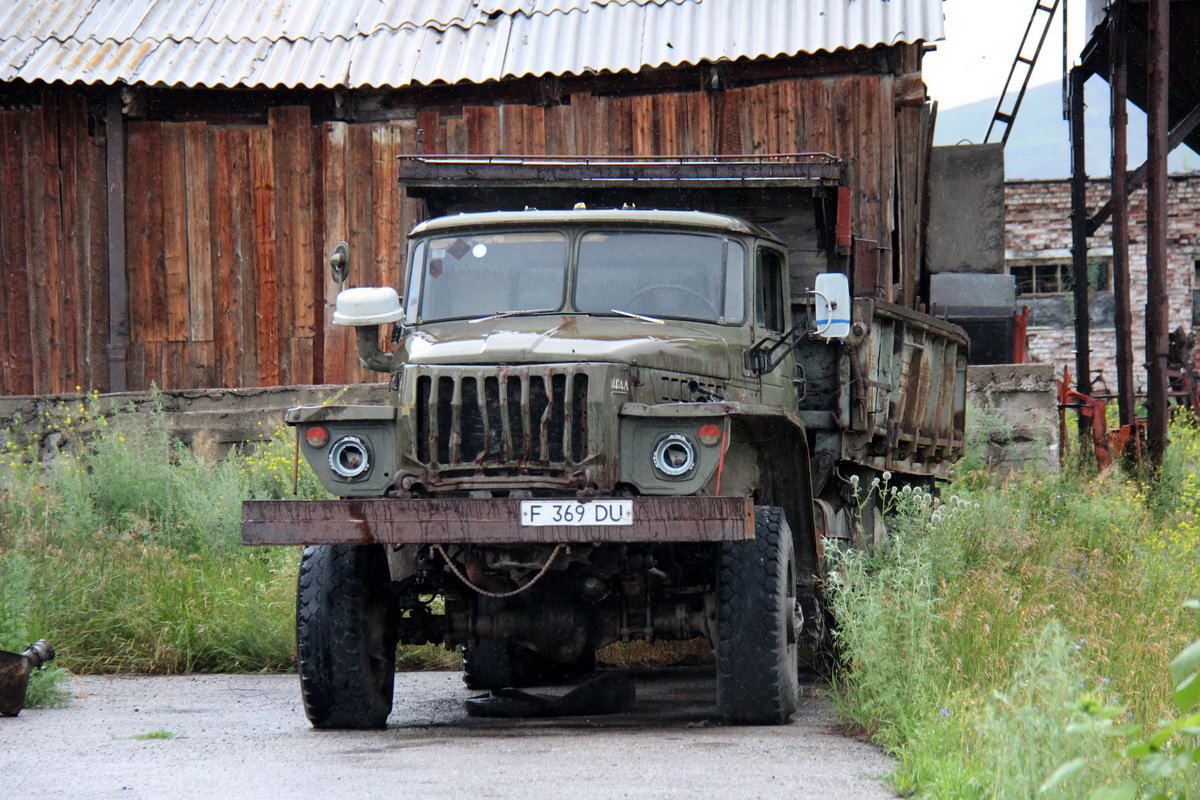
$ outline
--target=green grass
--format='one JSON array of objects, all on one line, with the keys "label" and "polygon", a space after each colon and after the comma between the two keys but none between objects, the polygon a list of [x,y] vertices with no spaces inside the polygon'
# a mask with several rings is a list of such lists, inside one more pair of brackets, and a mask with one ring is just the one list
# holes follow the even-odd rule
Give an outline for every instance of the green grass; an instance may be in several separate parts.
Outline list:
[{"label": "green grass", "polygon": [[[30,707],[64,701],[63,680],[67,670],[82,673],[155,673],[276,671],[294,668],[294,594],[299,551],[293,548],[246,548],[239,543],[240,503],[246,498],[324,497],[319,481],[302,462],[298,496],[292,493],[293,440],[289,431],[264,432],[263,442],[244,452],[234,452],[218,463],[207,463],[170,438],[162,413],[100,415],[85,401],[58,426],[67,448],[47,463],[38,459],[41,443],[20,438],[36,424],[0,434],[0,647],[18,652],[33,639],[46,638],[57,650],[56,668],[35,674],[27,700]],[[428,647],[400,649],[400,668],[415,669],[458,664],[456,655]]]},{"label": "green grass", "polygon": [[[1200,592],[1200,436],[1192,427],[1176,426],[1161,481],[1149,489],[1112,472],[1095,477],[1083,468],[1015,474],[998,486],[990,473],[967,474],[944,492],[945,504],[915,492],[891,494],[889,545],[874,556],[851,555],[841,563],[833,591],[844,663],[834,692],[842,713],[901,760],[894,782],[903,793],[926,797],[967,798],[1088,797],[1092,791],[1134,776],[1133,763],[1121,756],[1128,742],[1088,723],[1088,706],[1120,710],[1122,720],[1151,727],[1175,713],[1168,664],[1200,632],[1200,618],[1182,605]],[[1195,772],[1181,773],[1159,787],[1173,797],[1200,796]],[[1075,758],[1089,767],[1039,791],[1056,768]]]},{"label": "green grass", "polygon": [[176,733],[166,730],[156,730],[145,733],[131,736],[130,740],[147,741],[172,739],[176,737]]}]

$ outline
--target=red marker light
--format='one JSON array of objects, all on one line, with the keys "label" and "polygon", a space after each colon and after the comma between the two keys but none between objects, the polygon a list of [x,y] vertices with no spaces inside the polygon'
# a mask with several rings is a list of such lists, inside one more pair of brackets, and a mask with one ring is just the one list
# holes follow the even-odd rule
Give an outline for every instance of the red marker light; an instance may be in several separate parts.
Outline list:
[{"label": "red marker light", "polygon": [[715,445],[720,441],[721,435],[721,428],[715,424],[709,423],[701,426],[698,431],[697,434],[702,444],[709,446]]},{"label": "red marker light", "polygon": [[325,427],[318,425],[308,426],[304,434],[306,443],[311,447],[316,448],[320,448],[325,446],[329,439],[329,435],[328,431]]}]

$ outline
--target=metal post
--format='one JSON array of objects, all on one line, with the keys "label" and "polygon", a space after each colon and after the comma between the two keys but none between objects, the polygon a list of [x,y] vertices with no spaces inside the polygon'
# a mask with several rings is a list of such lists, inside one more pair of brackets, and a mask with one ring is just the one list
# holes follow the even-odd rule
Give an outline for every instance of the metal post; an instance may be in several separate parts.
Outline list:
[{"label": "metal post", "polygon": [[1071,145],[1071,199],[1072,263],[1074,287],[1076,364],[1077,391],[1086,395],[1091,395],[1088,292],[1087,279],[1087,255],[1088,247],[1086,227],[1088,219],[1086,200],[1087,178],[1085,168],[1084,84],[1087,74],[1081,66],[1071,69],[1070,125]]},{"label": "metal post", "polygon": [[105,122],[106,149],[107,221],[107,255],[109,306],[108,344],[109,392],[121,392],[127,389],[126,360],[130,333],[128,296],[126,272],[125,201],[125,127],[120,89],[112,86],[108,91]]},{"label": "metal post", "polygon": [[1113,273],[1116,335],[1116,354],[1119,418],[1121,426],[1133,425],[1135,421],[1135,397],[1134,388],[1128,233],[1127,141],[1127,15],[1124,3],[1116,3],[1110,9],[1110,66],[1112,149],[1111,173]]},{"label": "metal post", "polygon": [[1146,342],[1148,369],[1148,416],[1147,435],[1151,464],[1158,469],[1167,444],[1167,379],[1168,327],[1166,281],[1166,245],[1168,120],[1167,72],[1169,61],[1169,0],[1150,0],[1148,21],[1148,101],[1147,268]]}]

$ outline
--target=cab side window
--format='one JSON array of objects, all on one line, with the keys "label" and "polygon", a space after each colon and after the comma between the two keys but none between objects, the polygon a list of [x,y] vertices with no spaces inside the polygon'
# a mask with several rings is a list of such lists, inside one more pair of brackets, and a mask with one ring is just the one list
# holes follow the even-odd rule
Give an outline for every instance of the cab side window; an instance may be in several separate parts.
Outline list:
[{"label": "cab side window", "polygon": [[777,251],[760,247],[757,252],[756,265],[756,322],[772,331],[781,332],[786,330],[784,313],[783,290],[783,258]]}]

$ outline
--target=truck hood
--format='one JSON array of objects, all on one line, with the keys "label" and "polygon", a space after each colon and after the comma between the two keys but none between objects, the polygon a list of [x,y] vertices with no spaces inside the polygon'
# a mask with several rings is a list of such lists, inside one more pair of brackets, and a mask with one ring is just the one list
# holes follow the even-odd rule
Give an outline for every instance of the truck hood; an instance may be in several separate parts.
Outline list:
[{"label": "truck hood", "polygon": [[731,378],[733,362],[740,363],[740,328],[728,327],[728,338],[705,329],[713,326],[666,321],[662,325],[624,317],[597,317],[577,315],[543,315],[500,318],[477,323],[455,322],[431,324],[410,334],[405,341],[407,362],[417,364],[549,363],[569,361],[636,362],[642,366],[726,379]]}]

